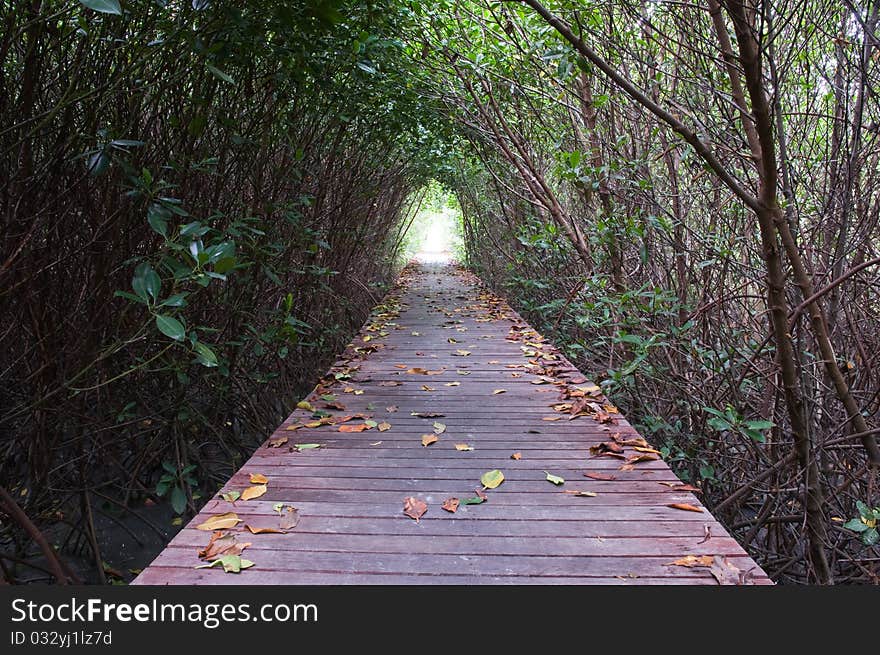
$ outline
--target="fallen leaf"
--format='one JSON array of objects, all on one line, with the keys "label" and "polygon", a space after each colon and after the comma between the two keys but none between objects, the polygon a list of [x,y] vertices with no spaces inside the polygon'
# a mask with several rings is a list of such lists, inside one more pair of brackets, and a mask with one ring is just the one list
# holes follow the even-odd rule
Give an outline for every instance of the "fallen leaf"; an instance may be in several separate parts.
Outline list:
[{"label": "fallen leaf", "polygon": [[456,381],[454,382],[452,382],[444,383],[444,386],[449,387],[455,387],[460,386],[461,383]]},{"label": "fallen leaf", "polygon": [[434,434],[426,434],[421,436],[421,442],[424,447],[426,447],[438,441],[438,437]]},{"label": "fallen leaf", "polygon": [[397,405],[386,406],[386,411],[390,413],[396,413],[399,409]]},{"label": "fallen leaf", "polygon": [[483,494],[478,496],[462,499],[460,502],[461,504],[468,505],[480,504],[487,501],[487,497]]},{"label": "fallen leaf", "polygon": [[286,435],[281,437],[273,438],[268,441],[267,447],[272,448],[277,448],[282,446],[288,442],[289,439]]},{"label": "fallen leaf", "polygon": [[712,537],[711,530],[711,526],[707,525],[704,525],[704,538],[697,544],[702,544],[708,542]]},{"label": "fallen leaf", "polygon": [[323,405],[324,409],[329,409],[341,411],[345,411],[346,407],[342,403],[338,402],[328,402]]},{"label": "fallen leaf", "polygon": [[434,412],[430,412],[424,411],[426,412],[411,412],[411,416],[416,416],[422,418],[436,418],[443,417],[445,414]]},{"label": "fallen leaf", "polygon": [[690,492],[700,493],[701,489],[692,485],[688,484],[671,482],[659,482],[659,484],[669,487],[671,490],[683,492],[689,491]]},{"label": "fallen leaf", "polygon": [[298,525],[300,518],[298,509],[292,506],[287,506],[279,522],[280,528],[284,530],[289,530],[294,528]]},{"label": "fallen leaf", "polygon": [[443,509],[451,513],[455,513],[459,506],[460,502],[458,498],[451,497],[445,500],[442,505],[442,509]]},{"label": "fallen leaf", "polygon": [[299,451],[321,448],[321,444],[313,443],[307,443],[305,444],[294,444],[294,447]]},{"label": "fallen leaf", "polygon": [[350,425],[347,424],[339,426],[338,431],[345,433],[358,433],[370,429],[370,426],[365,423]]},{"label": "fallen leaf", "polygon": [[520,452],[516,452],[512,454],[511,454],[510,458],[514,460],[521,460],[522,458],[522,456]]},{"label": "fallen leaf", "polygon": [[726,557],[715,555],[712,564],[709,568],[710,572],[715,578],[719,585],[738,585],[745,584],[748,572],[745,573],[741,570]]},{"label": "fallen leaf", "polygon": [[421,389],[424,391],[430,392],[432,391],[436,391],[436,389],[427,385],[421,385]]},{"label": "fallen leaf", "polygon": [[241,520],[236,514],[232,512],[211,516],[204,522],[196,526],[199,530],[213,531],[214,530],[221,530],[235,527]]},{"label": "fallen leaf", "polygon": [[471,451],[475,449],[471,446],[467,444],[461,443],[457,443],[459,444],[454,444],[456,450],[461,451]]},{"label": "fallen leaf", "polygon": [[423,516],[427,510],[427,504],[423,501],[417,499],[413,497],[407,497],[404,502],[404,506],[403,510],[404,514],[418,522],[421,516]]},{"label": "fallen leaf", "polygon": [[278,528],[273,527],[269,526],[252,526],[248,524],[245,524],[245,528],[246,528],[253,534],[267,534],[271,533],[284,534],[284,531]]},{"label": "fallen leaf", "polygon": [[378,384],[378,386],[385,387],[391,387],[402,386],[403,384],[402,382],[396,381],[383,381]]},{"label": "fallen leaf", "polygon": [[695,567],[710,567],[713,563],[713,557],[709,555],[700,556],[688,555],[669,563],[668,565],[681,566],[690,568]]},{"label": "fallen leaf", "polygon": [[247,488],[242,492],[241,496],[241,500],[245,501],[257,498],[263,495],[267,492],[267,486],[264,484],[258,484]]},{"label": "fallen leaf", "polygon": [[655,461],[659,459],[658,457],[652,454],[648,453],[644,453],[640,454],[632,455],[626,459],[626,464],[631,465],[642,462],[649,461]]},{"label": "fallen leaf", "polygon": [[563,493],[574,495],[580,497],[596,497],[598,494],[594,492],[578,490],[563,490]]},{"label": "fallen leaf", "polygon": [[240,498],[240,492],[233,490],[234,491],[222,492],[220,493],[220,497],[224,500],[228,502],[234,502]]},{"label": "fallen leaf", "polygon": [[558,421],[562,419],[562,417],[560,416],[548,416],[542,418],[542,421]]},{"label": "fallen leaf", "polygon": [[226,534],[221,531],[214,531],[208,544],[197,552],[200,559],[213,560],[224,555],[240,555],[243,550],[252,544],[249,542],[238,543],[234,534]]},{"label": "fallen leaf", "polygon": [[402,369],[406,369],[409,367],[405,364],[394,364],[395,368]]},{"label": "fallen leaf", "polygon": [[434,422],[433,427],[434,433],[438,435],[439,435],[445,432],[447,427],[444,423]]},{"label": "fallen leaf", "polygon": [[364,423],[368,428],[373,429],[371,428],[376,428],[378,424],[376,421],[372,420],[365,420]]},{"label": "fallen leaf", "polygon": [[494,391],[493,389],[492,395],[497,395],[501,394],[506,393],[507,390],[505,389],[495,389]]},{"label": "fallen leaf", "polygon": [[256,473],[252,473],[249,477],[249,481],[253,484],[267,484],[270,480],[262,474]]},{"label": "fallen leaf", "polygon": [[668,507],[686,511],[699,512],[703,512],[702,508],[695,506],[691,504],[683,503],[673,503],[666,506]]},{"label": "fallen leaf", "polygon": [[459,369],[457,369],[456,373],[459,375],[463,376],[467,376],[470,375],[470,371],[463,370]]},{"label": "fallen leaf", "polygon": [[471,353],[471,351],[461,349],[457,349],[455,353],[453,353],[453,356],[469,356]]},{"label": "fallen leaf", "polygon": [[377,425],[378,432],[382,432],[390,430],[392,426],[390,423],[383,421]]},{"label": "fallen leaf", "polygon": [[560,485],[564,483],[564,478],[552,474],[546,471],[542,471],[546,473],[546,480],[556,485]]},{"label": "fallen leaf", "polygon": [[378,441],[370,444],[370,446],[377,446],[382,444],[384,442],[380,441]]},{"label": "fallen leaf", "polygon": [[585,472],[583,475],[586,477],[596,480],[607,481],[615,480],[616,478],[615,476],[610,474],[596,473]]},{"label": "fallen leaf", "polygon": [[483,474],[480,479],[481,484],[486,488],[491,489],[498,487],[504,480],[504,476],[502,472],[496,469],[496,470],[489,471]]},{"label": "fallen leaf", "polygon": [[212,568],[220,564],[226,573],[238,573],[242,570],[254,566],[253,562],[249,560],[243,559],[238,555],[225,555],[208,564],[201,565],[194,567],[197,569],[208,568]]},{"label": "fallen leaf", "polygon": [[301,401],[297,403],[296,407],[303,410],[310,411],[314,411],[314,407],[307,401]]}]

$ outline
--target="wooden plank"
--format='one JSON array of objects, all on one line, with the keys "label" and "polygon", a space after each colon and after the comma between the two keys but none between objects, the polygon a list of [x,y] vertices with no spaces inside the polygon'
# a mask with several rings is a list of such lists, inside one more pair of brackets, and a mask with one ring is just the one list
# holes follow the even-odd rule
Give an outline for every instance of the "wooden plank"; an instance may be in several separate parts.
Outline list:
[{"label": "wooden plank", "polygon": [[[685,555],[723,555],[760,585],[770,581],[708,511],[692,512],[668,507],[675,502],[702,508],[697,495],[661,484],[680,481],[662,460],[645,461],[623,471],[621,459],[592,456],[589,448],[616,438],[627,440],[639,435],[612,407],[602,423],[589,416],[574,418],[553,408],[554,403],[571,402],[564,394],[592,384],[506,305],[475,285],[472,277],[448,265],[406,270],[397,287],[371,317],[315,391],[306,398],[314,407],[336,417],[359,413],[392,426],[384,431],[340,432],[338,425],[288,430],[289,426],[314,420],[312,410],[296,409],[269,439],[288,438],[279,448],[262,447],[223,485],[226,490],[244,490],[254,472],[270,478],[266,493],[257,499],[230,503],[215,496],[134,583],[142,584],[716,584],[708,569],[673,566],[671,562]],[[194,529],[211,515],[235,511],[243,522],[229,531],[251,544],[244,553],[257,564],[237,576],[198,568],[197,550],[207,544],[211,533]],[[474,496],[482,472],[498,468],[506,477],[482,505],[461,505],[455,515],[440,509],[445,498]],[[297,506],[301,522],[287,534],[249,534],[243,525],[278,525],[277,504]],[[425,500],[429,511],[417,522],[403,515],[403,500],[410,496]],[[423,448],[420,435],[433,432],[435,420],[446,426],[437,443]],[[546,373],[534,367],[552,363],[552,384],[532,384]],[[561,488],[544,479],[547,472],[566,478]],[[322,447],[300,452],[293,447],[296,443],[318,443]],[[414,367],[440,372],[432,376],[406,372]],[[444,414],[436,419],[413,416],[412,411]],[[345,408],[326,407],[325,392]],[[594,491],[596,497],[578,497],[565,491]],[[456,451],[454,443],[469,443],[473,451]],[[583,473],[615,477],[611,480],[591,479]],[[596,397],[597,407],[607,406],[607,399]]]}]

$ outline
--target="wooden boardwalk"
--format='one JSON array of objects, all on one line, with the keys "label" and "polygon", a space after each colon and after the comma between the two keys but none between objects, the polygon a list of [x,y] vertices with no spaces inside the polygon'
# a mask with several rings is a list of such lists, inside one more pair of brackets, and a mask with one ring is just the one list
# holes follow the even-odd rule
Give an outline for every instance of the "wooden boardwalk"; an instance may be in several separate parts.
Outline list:
[{"label": "wooden boardwalk", "polygon": [[[297,409],[223,488],[222,492],[263,491],[255,474],[268,478],[263,496],[231,502],[216,495],[136,580],[135,584],[664,584],[770,583],[766,575],[685,487],[630,426],[582,375],[504,302],[483,289],[473,276],[450,265],[408,266],[395,290],[380,305],[346,352],[308,398],[311,408]],[[215,516],[234,512],[215,552],[236,553],[242,543],[250,543],[240,554],[254,565],[236,574],[202,566],[199,554],[213,534],[197,527]],[[427,511],[417,520],[403,513],[407,498],[427,504]],[[480,476],[495,469],[503,472],[503,483],[485,490]],[[251,534],[247,527],[285,529],[284,533]],[[448,498],[460,499],[455,514],[441,508]],[[559,486],[548,480],[547,474],[565,479]]]}]

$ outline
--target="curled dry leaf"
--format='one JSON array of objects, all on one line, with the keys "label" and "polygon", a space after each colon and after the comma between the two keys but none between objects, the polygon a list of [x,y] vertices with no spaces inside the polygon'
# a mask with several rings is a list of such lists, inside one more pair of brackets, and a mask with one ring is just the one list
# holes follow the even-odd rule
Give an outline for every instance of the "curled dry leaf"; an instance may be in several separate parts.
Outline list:
[{"label": "curled dry leaf", "polygon": [[241,500],[245,501],[257,498],[263,495],[267,492],[267,486],[264,484],[259,484],[248,487],[244,490],[241,495]]},{"label": "curled dry leaf", "polygon": [[427,512],[427,505],[425,502],[413,497],[407,497],[404,502],[404,506],[403,510],[404,514],[418,522],[421,517]]},{"label": "curled dry leaf", "polygon": [[425,412],[411,412],[411,416],[416,416],[422,418],[437,418],[445,416],[441,413],[424,411]]},{"label": "curled dry leaf", "polygon": [[455,513],[459,506],[460,502],[458,498],[451,497],[445,500],[442,505],[442,509],[443,509],[451,513]]},{"label": "curled dry leaf", "polygon": [[493,389],[492,395],[497,395],[501,394],[506,393],[507,390],[505,389],[495,389],[494,391]]},{"label": "curled dry leaf", "polygon": [[685,511],[697,512],[701,513],[704,511],[700,507],[685,503],[672,503],[667,505],[667,507]]},{"label": "curled dry leaf", "polygon": [[300,517],[298,509],[292,506],[287,506],[279,521],[279,525],[282,530],[290,530],[296,527],[299,523]]},{"label": "curled dry leaf", "polygon": [[546,480],[558,486],[565,482],[564,478],[552,474],[547,471],[543,471],[546,475]]},{"label": "curled dry leaf", "polygon": [[209,543],[197,552],[200,559],[213,560],[224,555],[240,555],[243,550],[252,544],[249,542],[238,543],[234,534],[226,534],[219,530],[212,533]]},{"label": "curled dry leaf", "polygon": [[267,484],[270,480],[262,474],[258,473],[251,473],[249,477],[249,481],[253,484]]},{"label": "curled dry leaf", "polygon": [[616,479],[616,476],[610,474],[596,473],[586,472],[582,475],[591,479],[603,481],[611,481]]},{"label": "curled dry leaf", "polygon": [[579,497],[595,497],[599,494],[589,491],[577,490],[563,490],[563,493],[570,494]]},{"label": "curled dry leaf", "polygon": [[444,386],[449,387],[455,387],[460,386],[461,383],[456,381],[454,382],[452,382],[444,383]]},{"label": "curled dry leaf", "polygon": [[447,427],[445,424],[439,422],[435,422],[433,425],[433,429],[435,434],[439,435],[445,432]]},{"label": "curled dry leaf", "polygon": [[421,436],[421,442],[424,447],[430,446],[432,444],[438,441],[438,437],[434,434],[426,434]]},{"label": "curled dry leaf", "polygon": [[683,483],[667,482],[659,482],[659,484],[669,487],[672,490],[682,492],[688,492],[700,493],[701,489],[695,486],[688,484]]},{"label": "curled dry leaf", "polygon": [[389,413],[396,413],[398,410],[398,406],[394,405],[392,405],[386,407],[386,411]]},{"label": "curled dry leaf", "polygon": [[385,387],[391,387],[402,386],[403,383],[398,381],[383,381],[378,384],[378,386]]},{"label": "curled dry leaf", "polygon": [[467,444],[461,443],[457,444],[454,444],[456,450],[459,451],[473,451],[474,449],[473,447]]},{"label": "curled dry leaf", "polygon": [[202,523],[196,526],[198,530],[204,530],[208,531],[228,529],[236,526],[242,520],[233,512],[226,513],[212,516]]},{"label": "curled dry leaf", "polygon": [[284,531],[278,528],[273,527],[269,526],[252,526],[249,524],[245,524],[245,528],[249,530],[253,534],[284,534]]},{"label": "curled dry leaf", "polygon": [[282,446],[287,443],[288,443],[289,439],[287,436],[280,436],[282,437],[273,438],[269,439],[267,446],[269,448],[278,448]]},{"label": "curled dry leaf", "polygon": [[542,418],[542,421],[558,421],[562,419],[562,417],[560,416],[548,416]]},{"label": "curled dry leaf", "polygon": [[514,452],[516,453],[511,454],[510,458],[514,460],[521,460],[523,455],[519,452]]},{"label": "curled dry leaf", "polygon": [[378,432],[382,432],[390,430],[392,426],[390,423],[383,421],[377,425]]}]

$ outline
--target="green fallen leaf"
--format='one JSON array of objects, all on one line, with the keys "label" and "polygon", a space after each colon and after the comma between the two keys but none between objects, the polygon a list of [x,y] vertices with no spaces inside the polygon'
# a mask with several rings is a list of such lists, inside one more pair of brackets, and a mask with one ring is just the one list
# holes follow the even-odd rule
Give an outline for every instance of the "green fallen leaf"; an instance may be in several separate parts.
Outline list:
[{"label": "green fallen leaf", "polygon": [[294,447],[298,450],[304,450],[320,448],[322,444],[312,443],[305,444],[294,444]]},{"label": "green fallen leaf", "polygon": [[472,497],[470,498],[461,499],[460,504],[465,505],[471,505],[480,504],[486,501],[486,499],[481,497]]},{"label": "green fallen leaf", "polygon": [[227,492],[222,492],[220,495],[222,499],[228,502],[235,502],[241,495],[239,491],[233,491],[235,490]]},{"label": "green fallen leaf", "polygon": [[281,513],[283,508],[283,503],[279,502],[272,505],[273,512],[274,511],[278,513]]},{"label": "green fallen leaf", "polygon": [[560,485],[565,482],[564,478],[552,474],[546,471],[542,471],[546,473],[546,480],[556,485]]},{"label": "green fallen leaf", "polygon": [[246,569],[255,565],[252,561],[242,558],[238,555],[224,555],[208,564],[198,565],[195,569],[212,568],[219,564],[226,573],[239,573],[242,569]]},{"label": "green fallen leaf", "polygon": [[483,474],[480,479],[481,484],[486,488],[491,489],[498,487],[504,480],[504,476],[502,472],[496,469],[496,470],[489,471]]}]

